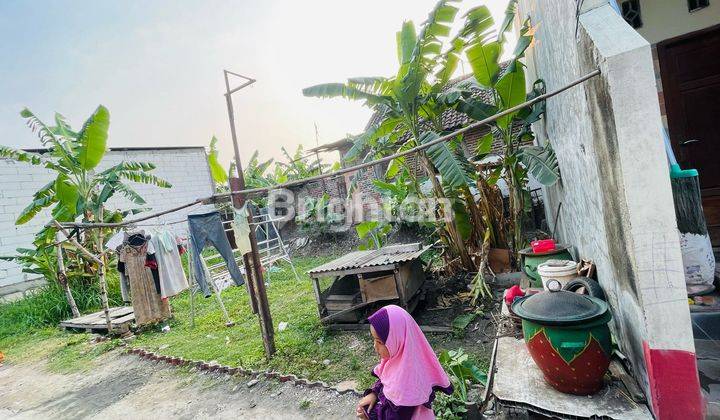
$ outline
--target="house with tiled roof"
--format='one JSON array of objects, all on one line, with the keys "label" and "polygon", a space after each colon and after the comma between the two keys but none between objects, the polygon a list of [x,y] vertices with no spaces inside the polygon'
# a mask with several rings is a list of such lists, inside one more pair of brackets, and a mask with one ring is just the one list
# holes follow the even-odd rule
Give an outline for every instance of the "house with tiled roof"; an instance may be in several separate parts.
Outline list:
[{"label": "house with tiled roof", "polygon": [[[371,211],[372,204],[379,201],[381,197],[373,183],[373,179],[384,179],[388,164],[382,164],[345,175],[346,191],[353,191],[352,197],[355,202],[363,204],[363,215]],[[460,146],[463,153],[470,161],[476,161],[478,141],[490,132],[490,126],[480,126],[472,129],[463,134],[463,138]],[[449,82],[446,89],[451,89],[462,84],[473,93],[473,97],[482,99],[484,103],[493,104],[492,91],[481,87],[476,83],[472,75],[464,75]],[[442,114],[443,131],[450,132],[464,127],[476,121],[465,114],[454,109],[448,109]],[[348,162],[345,158],[353,145],[352,140],[347,138],[339,141],[324,145],[310,151],[315,152],[338,151],[345,167],[354,164],[358,161]],[[496,137],[491,149],[490,156],[485,157],[484,162],[494,162],[503,152],[503,141]],[[421,178],[427,175],[417,160],[417,155],[404,156],[406,165],[414,169],[415,174]],[[384,112],[378,111],[372,115],[365,128],[366,131],[382,123],[385,116]],[[536,205],[541,208],[540,197],[540,185],[531,178],[529,189],[534,192],[533,198]],[[535,223],[539,225],[542,218],[542,211],[539,211]],[[499,183],[501,188],[506,193],[502,179]]]}]

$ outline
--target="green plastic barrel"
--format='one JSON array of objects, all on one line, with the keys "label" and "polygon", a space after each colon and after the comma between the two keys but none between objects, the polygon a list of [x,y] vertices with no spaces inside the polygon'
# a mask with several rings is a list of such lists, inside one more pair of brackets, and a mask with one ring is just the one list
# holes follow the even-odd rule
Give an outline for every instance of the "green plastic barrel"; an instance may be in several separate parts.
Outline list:
[{"label": "green plastic barrel", "polygon": [[568,260],[574,260],[572,256],[568,250],[569,246],[557,244],[555,250],[537,253],[534,253],[530,247],[524,249],[519,252],[521,257],[521,266],[523,271],[530,279],[531,287],[538,288],[542,288],[542,281],[537,269],[539,265],[551,259]]}]

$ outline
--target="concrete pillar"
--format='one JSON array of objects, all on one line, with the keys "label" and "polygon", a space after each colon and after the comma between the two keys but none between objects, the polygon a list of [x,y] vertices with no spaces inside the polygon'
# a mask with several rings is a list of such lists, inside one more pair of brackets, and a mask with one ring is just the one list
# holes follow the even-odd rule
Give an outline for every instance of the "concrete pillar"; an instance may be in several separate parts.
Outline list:
[{"label": "concrete pillar", "polygon": [[[633,347],[636,360],[642,348],[646,380],[645,385],[657,418],[702,419],[702,404],[677,226],[664,146],[662,142],[661,123],[650,45],[624,22],[608,4],[588,11],[580,15],[578,40],[580,69],[588,70],[599,66],[603,75],[584,86],[593,125],[594,144],[608,162],[601,162],[601,172],[613,178],[614,186],[604,193],[606,209],[606,235],[614,257],[616,276],[628,276],[630,291],[635,294],[643,317],[624,319],[643,324],[638,330],[645,333],[640,337],[626,330],[625,344]],[[625,314],[620,306],[617,313]]]},{"label": "concrete pillar", "polygon": [[621,350],[632,362],[635,376],[645,390],[657,418],[702,419],[702,406],[674,207],[661,133],[661,122],[650,45],[617,14],[606,0],[586,0],[578,12],[575,0],[520,0],[520,19],[530,18],[536,28],[535,42],[527,52],[528,84],[541,77],[550,91],[599,67],[603,73],[580,87],[548,100],[546,117],[533,127],[540,143],[549,141],[557,154],[563,182],[544,191],[551,222],[561,201],[562,209],[556,230],[561,241],[575,245],[577,256],[592,259],[597,263],[599,281],[606,292],[614,316],[613,331]]}]

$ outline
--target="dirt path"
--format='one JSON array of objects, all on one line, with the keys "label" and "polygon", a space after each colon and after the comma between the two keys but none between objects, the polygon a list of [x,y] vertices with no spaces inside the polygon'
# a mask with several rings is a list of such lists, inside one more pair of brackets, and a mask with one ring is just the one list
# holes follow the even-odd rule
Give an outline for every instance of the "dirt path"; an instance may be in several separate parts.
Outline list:
[{"label": "dirt path", "polygon": [[0,366],[0,419],[204,419],[208,418],[219,419],[257,418],[268,419],[342,419],[353,418],[355,398],[325,391],[308,389],[272,381],[261,380],[249,389],[247,385],[250,378],[187,372],[113,351],[98,359],[94,368],[88,372],[65,375],[49,372],[44,362],[16,365]]}]

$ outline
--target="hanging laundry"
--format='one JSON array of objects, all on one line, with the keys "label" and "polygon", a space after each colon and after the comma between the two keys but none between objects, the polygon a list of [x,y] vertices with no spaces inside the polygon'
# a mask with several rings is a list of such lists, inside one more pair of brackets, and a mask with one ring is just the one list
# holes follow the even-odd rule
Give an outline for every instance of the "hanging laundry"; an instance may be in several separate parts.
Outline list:
[{"label": "hanging laundry", "polygon": [[130,286],[131,298],[135,316],[135,321],[138,326],[155,323],[170,317],[170,310],[167,300],[163,300],[157,290],[150,268],[146,266],[148,250],[153,251],[153,247],[149,242],[143,231],[126,234],[125,240],[119,249],[119,257],[124,266],[125,273],[128,278]]},{"label": "hanging laundry", "polygon": [[124,241],[126,236],[124,231],[120,230],[106,241],[105,246],[106,249],[114,250],[118,249],[120,245],[122,245]]},{"label": "hanging laundry", "polygon": [[188,215],[188,223],[189,233],[192,250],[192,261],[196,280],[205,297],[209,297],[211,293],[208,283],[209,279],[202,267],[202,261],[201,254],[206,245],[211,244],[216,248],[226,263],[230,274],[235,284],[239,286],[244,284],[244,278],[234,258],[233,252],[226,235],[219,212],[215,211],[209,213]]},{"label": "hanging laundry", "polygon": [[238,251],[240,251],[241,255],[251,252],[250,233],[251,229],[248,222],[248,216],[247,205],[245,205],[240,209],[234,209],[233,229],[234,233],[235,241]]},{"label": "hanging laundry", "polygon": [[149,249],[153,246],[152,243],[148,243],[148,250],[146,258],[145,267],[149,268],[151,273],[157,294],[161,295],[161,289],[160,278],[158,268],[158,264],[156,259],[154,250]]},{"label": "hanging laundry", "polygon": [[124,303],[131,303],[129,280],[125,273],[125,266],[124,262],[120,261],[119,251],[117,251],[118,257],[117,269],[119,273],[120,277],[120,282],[121,296]]},{"label": "hanging laundry", "polygon": [[155,250],[155,257],[158,267],[161,296],[165,298],[174,296],[185,290],[189,287],[188,282],[183,269],[180,257],[179,246],[175,235],[166,230],[156,230],[150,241]]},{"label": "hanging laundry", "polygon": [[120,261],[119,254],[119,249],[127,237],[124,231],[120,230],[111,237],[105,244],[105,248],[114,251],[118,256],[117,270],[118,270],[120,278],[119,282],[120,284],[121,296],[124,303],[131,303],[129,280],[125,274],[125,267],[124,263]]}]

